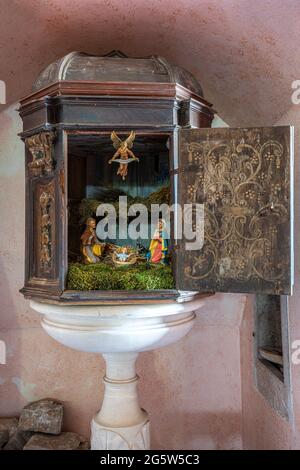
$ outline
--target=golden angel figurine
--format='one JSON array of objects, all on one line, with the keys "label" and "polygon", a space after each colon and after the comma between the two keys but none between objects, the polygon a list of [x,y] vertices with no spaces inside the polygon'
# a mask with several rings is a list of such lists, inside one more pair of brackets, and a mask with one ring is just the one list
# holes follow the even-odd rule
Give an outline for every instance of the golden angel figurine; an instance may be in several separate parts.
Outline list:
[{"label": "golden angel figurine", "polygon": [[139,160],[130,149],[132,148],[135,137],[135,132],[131,131],[130,135],[128,136],[126,140],[122,141],[117,135],[114,130],[111,134],[111,138],[113,145],[117,150],[113,156],[108,163],[110,164],[114,161],[118,162],[119,166],[117,174],[121,176],[124,181],[126,177],[128,172],[128,164],[133,161],[139,161]]}]

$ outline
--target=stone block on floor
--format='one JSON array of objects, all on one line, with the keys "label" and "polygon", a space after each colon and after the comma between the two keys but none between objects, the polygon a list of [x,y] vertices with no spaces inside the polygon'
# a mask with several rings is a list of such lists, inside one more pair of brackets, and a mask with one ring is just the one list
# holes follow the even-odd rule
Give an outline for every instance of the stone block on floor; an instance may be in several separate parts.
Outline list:
[{"label": "stone block on floor", "polygon": [[8,430],[3,430],[1,431],[0,432],[0,448],[1,450],[3,446],[8,442],[9,438],[9,434]]},{"label": "stone block on floor", "polygon": [[3,448],[3,450],[23,450],[24,447],[28,440],[32,437],[33,433],[28,431],[23,431],[19,429],[17,429],[8,442]]},{"label": "stone block on floor", "polygon": [[38,401],[30,403],[24,407],[21,413],[19,421],[19,428],[24,431],[30,431],[58,435],[62,431],[63,415],[63,404],[53,399],[43,399]]},{"label": "stone block on floor", "polygon": [[14,434],[17,429],[19,420],[19,417],[0,417],[0,431],[8,431],[10,437]]},{"label": "stone block on floor", "polygon": [[79,435],[75,433],[71,432],[64,432],[59,435],[36,434],[32,436],[25,446],[23,450],[84,450],[88,447],[85,439]]}]

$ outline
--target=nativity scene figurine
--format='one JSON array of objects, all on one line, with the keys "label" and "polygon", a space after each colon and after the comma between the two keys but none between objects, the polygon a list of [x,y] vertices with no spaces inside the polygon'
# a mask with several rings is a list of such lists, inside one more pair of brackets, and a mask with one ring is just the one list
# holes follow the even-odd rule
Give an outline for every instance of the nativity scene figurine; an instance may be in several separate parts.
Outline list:
[{"label": "nativity scene figurine", "polygon": [[119,163],[119,168],[116,174],[121,176],[123,181],[125,180],[128,173],[128,164],[134,161],[139,162],[139,160],[131,150],[133,143],[135,139],[135,133],[133,130],[123,142],[119,137],[114,130],[111,134],[111,139],[113,143],[114,149],[118,149],[108,163],[117,162]]},{"label": "nativity scene figurine", "polygon": [[91,217],[86,220],[86,227],[81,237],[81,250],[84,260],[84,264],[90,264],[99,263],[100,259],[103,254],[105,247],[105,243],[101,243],[98,239],[96,233],[96,220]]},{"label": "nativity scene figurine", "polygon": [[148,260],[152,263],[159,263],[166,264],[167,260],[168,248],[168,235],[166,229],[166,223],[164,219],[159,219],[158,223],[149,247],[149,251],[147,255]]}]

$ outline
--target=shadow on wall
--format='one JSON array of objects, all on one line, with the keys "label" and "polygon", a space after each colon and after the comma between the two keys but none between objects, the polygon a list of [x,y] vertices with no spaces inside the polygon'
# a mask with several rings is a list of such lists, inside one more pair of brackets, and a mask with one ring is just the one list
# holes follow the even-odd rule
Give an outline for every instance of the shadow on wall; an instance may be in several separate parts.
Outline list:
[{"label": "shadow on wall", "polygon": [[[15,313],[14,303],[15,295],[11,290],[11,286],[6,275],[5,263],[1,259],[0,266],[0,274],[1,296],[3,300],[0,313],[0,340],[5,346],[5,356],[0,358],[0,394],[1,402],[6,404],[1,410],[0,415],[5,416],[15,415],[17,410],[21,409],[25,402],[22,392],[24,392],[24,385],[21,378],[22,372],[21,360],[22,356],[22,336],[18,327],[10,329],[6,327],[5,317],[11,313],[12,317]],[[1,257],[5,257],[5,253],[1,252]],[[7,401],[6,397],[11,397]]]},{"label": "shadow on wall", "polygon": [[[190,449],[213,450],[240,450],[240,445],[236,443],[240,440],[240,433],[236,425],[240,418],[240,413],[220,412],[183,412],[179,410],[173,414],[163,413],[163,420],[165,424],[151,429],[151,448],[156,449],[165,449],[186,450]],[[161,433],[166,433],[168,438],[161,440]]]},{"label": "shadow on wall", "polygon": [[204,307],[198,311],[195,325],[189,334],[179,342],[162,349],[141,354],[137,364],[141,380],[139,385],[141,405],[149,412],[151,423],[151,446],[155,449],[242,449],[242,419],[240,355],[240,329],[245,303],[245,296],[230,294],[218,294],[206,300]]},{"label": "shadow on wall", "polygon": [[[143,353],[138,360],[138,369],[141,379],[139,386],[140,405],[149,412],[151,424],[151,449],[242,449],[241,427],[242,417],[241,403],[239,353],[230,347],[235,343],[238,350],[239,343],[237,339],[239,335],[239,328],[224,328],[215,326],[206,328],[194,328],[188,336],[174,345],[156,351]],[[224,350],[213,348],[213,341],[220,343],[221,336],[227,336],[229,344],[224,346]]]},{"label": "shadow on wall", "polygon": [[29,305],[18,292],[23,284],[24,262],[24,167],[23,144],[17,136],[21,129],[21,122],[16,109],[16,104],[0,113],[0,195],[0,212],[1,216],[0,237],[0,339],[6,342],[6,364],[0,365],[0,415],[16,414],[32,395],[34,387],[23,382],[24,374],[24,333],[22,326],[27,327],[36,325],[34,317],[29,317]]}]

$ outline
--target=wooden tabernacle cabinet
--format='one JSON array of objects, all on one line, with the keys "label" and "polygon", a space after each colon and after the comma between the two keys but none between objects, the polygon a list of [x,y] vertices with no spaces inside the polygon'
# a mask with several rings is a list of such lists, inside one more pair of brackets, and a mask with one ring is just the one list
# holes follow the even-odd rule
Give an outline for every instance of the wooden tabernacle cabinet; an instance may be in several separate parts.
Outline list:
[{"label": "wooden tabernacle cabinet", "polygon": [[[22,138],[26,149],[26,229],[25,284],[22,291],[26,297],[51,302],[78,303],[104,303],[128,301],[169,301],[179,296],[181,291],[202,292],[255,292],[279,294],[291,294],[293,281],[293,135],[291,127],[237,129],[225,128],[211,128],[214,112],[211,105],[204,99],[201,87],[191,74],[159,57],[140,59],[129,59],[120,52],[114,51],[103,58],[79,53],[72,53],[52,64],[39,76],[30,95],[21,100],[20,112],[23,122]],[[186,250],[187,239],[171,240],[172,263],[176,289],[137,291],[68,290],[67,285],[68,259],[68,223],[70,216],[68,193],[73,177],[70,173],[71,166],[79,175],[85,171],[80,162],[80,154],[74,164],[69,161],[70,144],[78,139],[78,148],[97,140],[109,135],[114,130],[120,135],[134,131],[140,142],[168,140],[171,203],[188,204],[204,204],[204,244],[198,250]],[[80,180],[75,186],[74,194],[80,191]],[[177,217],[171,225],[174,232]]]}]

